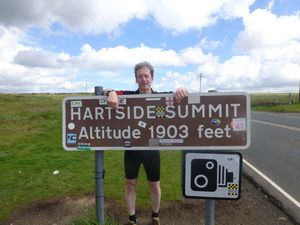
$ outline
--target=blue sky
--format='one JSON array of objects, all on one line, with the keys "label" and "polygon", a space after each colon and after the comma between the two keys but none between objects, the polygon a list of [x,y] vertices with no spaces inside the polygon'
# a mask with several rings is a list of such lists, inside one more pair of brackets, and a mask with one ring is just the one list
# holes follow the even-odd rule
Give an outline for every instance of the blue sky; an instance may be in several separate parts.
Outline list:
[{"label": "blue sky", "polygon": [[168,91],[184,85],[190,92],[198,92],[200,84],[199,73],[203,74],[201,91],[213,89],[220,91],[275,92],[298,92],[300,78],[300,2],[296,0],[214,0],[209,2],[202,0],[130,0],[126,1],[116,0],[84,0],[72,1],[55,0],[51,1],[41,0],[1,0],[0,5],[0,93],[13,92],[92,92],[94,87],[100,85],[106,88],[133,90],[137,88],[133,73],[133,66],[140,61],[149,61],[155,67],[154,89],[161,91]]}]

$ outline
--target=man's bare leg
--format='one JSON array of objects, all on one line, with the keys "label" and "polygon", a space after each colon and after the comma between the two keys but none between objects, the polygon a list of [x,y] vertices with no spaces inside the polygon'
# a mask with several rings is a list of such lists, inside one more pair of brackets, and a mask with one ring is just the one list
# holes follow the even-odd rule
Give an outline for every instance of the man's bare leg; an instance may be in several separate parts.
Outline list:
[{"label": "man's bare leg", "polygon": [[161,194],[160,181],[155,182],[151,182],[149,181],[150,190],[151,194],[152,202],[152,208],[153,212],[158,213],[160,208]]},{"label": "man's bare leg", "polygon": [[125,188],[125,201],[129,216],[134,215],[135,215],[136,196],[136,189],[137,179],[126,179]]}]

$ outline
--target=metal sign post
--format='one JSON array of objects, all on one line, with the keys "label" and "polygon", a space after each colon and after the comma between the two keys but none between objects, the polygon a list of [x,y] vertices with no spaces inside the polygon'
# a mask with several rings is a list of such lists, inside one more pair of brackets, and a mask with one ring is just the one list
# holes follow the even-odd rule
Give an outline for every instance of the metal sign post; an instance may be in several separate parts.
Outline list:
[{"label": "metal sign post", "polygon": [[205,225],[214,225],[214,221],[215,207],[215,200],[211,199],[207,199],[205,205]]},{"label": "metal sign post", "polygon": [[[105,220],[104,207],[105,207],[104,202],[104,177],[105,173],[104,166],[104,151],[102,150],[100,151],[95,151],[95,198],[96,210],[97,220],[100,225],[104,225]],[[103,87],[97,86],[95,88],[95,95],[103,95]]]}]

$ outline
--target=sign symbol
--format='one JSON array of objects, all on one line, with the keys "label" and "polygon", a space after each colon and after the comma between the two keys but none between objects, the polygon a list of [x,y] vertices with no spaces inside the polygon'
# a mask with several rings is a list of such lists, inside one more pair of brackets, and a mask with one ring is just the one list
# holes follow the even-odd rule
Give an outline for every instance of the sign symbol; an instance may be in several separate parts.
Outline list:
[{"label": "sign symbol", "polygon": [[221,120],[218,118],[214,118],[211,122],[212,125],[215,126],[219,126],[221,124]]},{"label": "sign symbol", "polygon": [[142,122],[144,121],[139,121],[138,123],[138,127],[139,126],[143,128],[145,128],[147,124],[148,123]]},{"label": "sign symbol", "polygon": [[67,136],[67,143],[72,144],[76,143],[77,138],[76,133],[68,133]]},{"label": "sign symbol", "polygon": [[73,130],[75,128],[75,124],[71,122],[71,123],[68,124],[68,128],[69,130]]},{"label": "sign symbol", "polygon": [[238,184],[228,184],[228,195],[238,195]]},{"label": "sign symbol", "polygon": [[[201,174],[199,175],[197,175],[194,179],[194,183],[197,187],[202,189],[203,188],[207,186],[208,182],[208,181],[207,177]],[[203,183],[204,184],[199,184],[199,183]]]},{"label": "sign symbol", "polygon": [[70,106],[73,107],[82,107],[82,101],[80,100],[74,100],[70,102]]},{"label": "sign symbol", "polygon": [[164,118],[165,116],[165,107],[163,106],[156,106],[155,108],[156,114],[156,118]]},{"label": "sign symbol", "polygon": [[214,168],[214,164],[213,163],[209,161],[209,162],[206,163],[207,170],[208,169],[213,169]]}]

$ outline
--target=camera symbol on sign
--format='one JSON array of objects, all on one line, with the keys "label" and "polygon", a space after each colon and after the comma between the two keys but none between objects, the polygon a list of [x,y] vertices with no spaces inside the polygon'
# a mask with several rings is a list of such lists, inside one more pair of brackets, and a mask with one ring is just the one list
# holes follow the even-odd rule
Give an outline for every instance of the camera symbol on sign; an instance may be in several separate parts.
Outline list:
[{"label": "camera symbol on sign", "polygon": [[233,182],[233,173],[228,171],[224,166],[220,165],[218,165],[217,161],[213,159],[193,159],[191,162],[191,189],[194,191],[200,191],[213,192],[217,190],[217,187],[227,187],[227,183]]}]

